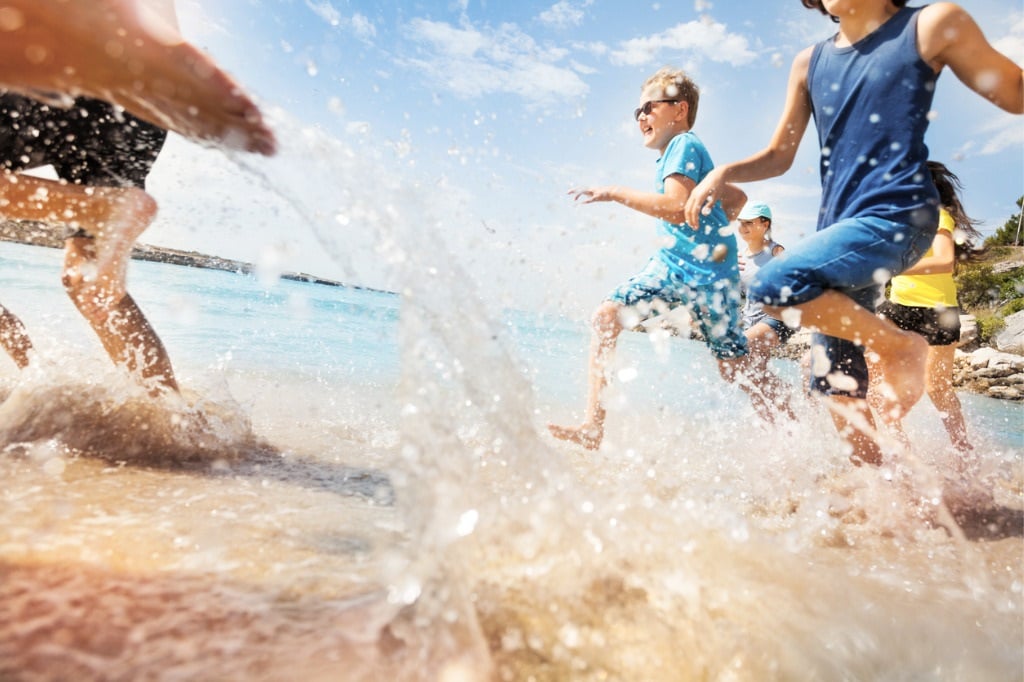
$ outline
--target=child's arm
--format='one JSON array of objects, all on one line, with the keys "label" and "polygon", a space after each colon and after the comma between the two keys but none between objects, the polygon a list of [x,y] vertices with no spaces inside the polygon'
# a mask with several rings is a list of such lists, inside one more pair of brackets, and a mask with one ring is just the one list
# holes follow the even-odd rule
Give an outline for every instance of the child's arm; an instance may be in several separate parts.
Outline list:
[{"label": "child's arm", "polygon": [[780,175],[790,168],[796,155],[797,150],[811,117],[811,106],[807,83],[812,46],[798,54],[793,63],[790,74],[784,110],[772,138],[766,148],[745,160],[716,167],[692,190],[684,211],[687,222],[695,224],[701,214],[723,196],[724,185],[731,182],[740,183],[760,180]]},{"label": "child's arm", "polygon": [[[665,179],[664,193],[645,192],[619,186],[611,186],[579,188],[568,191],[575,200],[584,203],[613,201],[653,217],[678,225],[687,224],[691,226],[699,223],[685,223],[685,206],[692,190],[696,183],[689,177],[679,174],[673,174]],[[730,222],[736,218],[746,201],[747,197],[744,191],[735,185],[727,184],[722,189],[722,206]]]},{"label": "child's arm", "polygon": [[653,217],[665,220],[671,223],[680,225],[684,223],[684,211],[687,199],[695,184],[693,180],[680,174],[673,174],[666,178],[664,184],[664,193],[647,192],[620,186],[609,186],[578,188],[570,190],[569,194],[577,201],[584,204],[613,201]]},{"label": "child's arm", "polygon": [[946,65],[968,87],[1006,111],[1017,114],[1024,113],[1024,71],[1009,58],[992,47],[972,17],[961,7],[949,2],[941,2],[927,6],[921,10],[918,26],[918,44],[921,57],[937,71]]}]

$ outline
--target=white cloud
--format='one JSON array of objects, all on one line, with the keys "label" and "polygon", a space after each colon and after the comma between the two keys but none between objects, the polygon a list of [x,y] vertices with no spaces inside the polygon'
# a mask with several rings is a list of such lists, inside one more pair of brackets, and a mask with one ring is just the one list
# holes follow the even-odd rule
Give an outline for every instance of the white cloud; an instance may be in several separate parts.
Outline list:
[{"label": "white cloud", "polygon": [[538,18],[542,23],[559,28],[563,28],[580,25],[585,16],[585,9],[593,4],[593,0],[586,0],[578,3],[574,3],[567,0],[561,0],[541,13]]},{"label": "white cloud", "polygon": [[593,41],[589,42],[575,42],[571,44],[573,50],[597,57],[602,57],[610,53],[610,49],[605,43],[598,41]]},{"label": "white cloud", "polygon": [[314,2],[311,0],[306,0],[306,6],[310,9],[322,19],[332,26],[339,26],[342,20],[340,12],[329,2]]},{"label": "white cloud", "polygon": [[619,49],[612,52],[611,60],[614,64],[634,66],[647,64],[664,59],[660,55],[665,52],[684,52],[719,62],[725,62],[735,66],[747,64],[755,58],[756,54],[750,50],[747,39],[741,35],[728,32],[725,25],[711,20],[695,21],[679,24],[665,31],[648,37],[631,39],[621,43]]},{"label": "white cloud", "polygon": [[356,13],[350,18],[344,17],[328,0],[317,2],[313,0],[306,0],[307,7],[332,27],[349,28],[360,40],[368,40],[376,35],[376,27],[364,14]]},{"label": "white cloud", "polygon": [[982,132],[987,138],[979,151],[980,155],[988,155],[995,154],[1015,148],[1019,150],[1024,144],[1024,127],[1016,116],[1009,114],[999,113],[992,120],[982,127]]},{"label": "white cloud", "polygon": [[435,85],[463,98],[474,98],[495,93],[516,94],[533,106],[582,97],[588,92],[588,87],[573,69],[559,64],[569,54],[563,49],[543,47],[513,24],[505,24],[495,29],[478,29],[468,24],[458,27],[444,22],[416,19],[406,25],[406,35],[421,48],[421,56],[400,61],[426,75]]},{"label": "white cloud", "polygon": [[376,28],[372,22],[364,15],[357,13],[351,18],[351,26],[357,37],[365,40],[376,36]]},{"label": "white cloud", "polygon": [[1001,38],[992,41],[993,46],[1012,60],[1018,64],[1024,63],[1024,15],[1017,14],[1011,16],[1011,22],[1008,34]]}]

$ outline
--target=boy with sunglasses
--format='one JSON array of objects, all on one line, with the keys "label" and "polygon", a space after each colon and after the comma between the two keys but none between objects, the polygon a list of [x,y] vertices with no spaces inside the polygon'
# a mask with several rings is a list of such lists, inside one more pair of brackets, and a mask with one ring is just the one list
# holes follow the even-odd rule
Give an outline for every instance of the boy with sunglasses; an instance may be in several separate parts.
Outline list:
[{"label": "boy with sunglasses", "polygon": [[[606,369],[623,327],[623,315],[628,309],[643,318],[681,304],[689,310],[717,362],[720,373],[728,382],[736,381],[746,368],[747,346],[741,324],[737,241],[728,225],[746,200],[739,188],[729,187],[726,196],[689,225],[682,214],[691,191],[713,167],[710,155],[693,131],[699,99],[699,90],[684,72],[665,67],[646,80],[641,89],[641,105],[634,112],[645,146],[658,152],[656,191],[641,191],[618,186],[575,188],[568,193],[583,204],[613,201],[656,218],[664,246],[653,255],[643,270],[613,291],[593,315],[585,421],[579,426],[548,425],[553,436],[593,449],[600,447],[604,434],[605,410],[600,397],[607,382]],[[740,386],[747,392],[759,414],[767,421],[772,421],[772,409],[758,386],[741,379]]]}]

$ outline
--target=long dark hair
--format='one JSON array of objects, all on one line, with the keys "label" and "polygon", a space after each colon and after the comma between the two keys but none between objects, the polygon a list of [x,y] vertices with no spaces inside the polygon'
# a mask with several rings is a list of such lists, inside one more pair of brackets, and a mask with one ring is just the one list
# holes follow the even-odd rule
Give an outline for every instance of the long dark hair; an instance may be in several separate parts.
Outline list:
[{"label": "long dark hair", "polygon": [[[823,6],[822,0],[802,0],[803,6],[810,9],[817,9],[823,14],[831,16]],[[906,4],[907,0],[889,0],[898,8],[903,8]],[[838,17],[832,16],[833,21],[838,21]]]},{"label": "long dark hair", "polygon": [[981,255],[983,250],[977,246],[982,237],[975,226],[981,222],[972,218],[966,213],[960,198],[960,193],[962,186],[960,179],[943,164],[937,161],[929,160],[927,165],[939,194],[940,205],[952,216],[955,226],[954,232],[955,254],[957,262],[972,260]]}]

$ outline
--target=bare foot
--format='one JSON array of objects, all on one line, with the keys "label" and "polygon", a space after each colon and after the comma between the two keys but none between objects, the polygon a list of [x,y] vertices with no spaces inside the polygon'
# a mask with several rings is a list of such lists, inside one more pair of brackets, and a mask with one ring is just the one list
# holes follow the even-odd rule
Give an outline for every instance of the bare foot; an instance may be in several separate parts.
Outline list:
[{"label": "bare foot", "polygon": [[566,427],[552,424],[548,424],[548,428],[552,435],[558,439],[576,443],[590,450],[595,450],[599,448],[603,439],[603,426],[600,424],[585,424],[578,427]]},{"label": "bare foot", "polygon": [[90,96],[107,100],[144,119],[193,139],[215,142],[223,146],[269,155],[276,150],[276,141],[255,103],[243,92],[241,87],[206,54],[184,40],[173,26],[156,20],[150,13],[140,11],[141,4],[124,0],[6,0],[0,11],[0,81],[5,87],[32,95],[42,92]]},{"label": "bare foot", "polygon": [[878,370],[879,379],[876,403],[882,418],[888,423],[895,423],[902,419],[923,395],[924,391],[928,345],[926,340],[920,335],[909,332],[899,332],[898,340],[890,344],[889,350],[885,356],[879,356],[875,364]]}]

